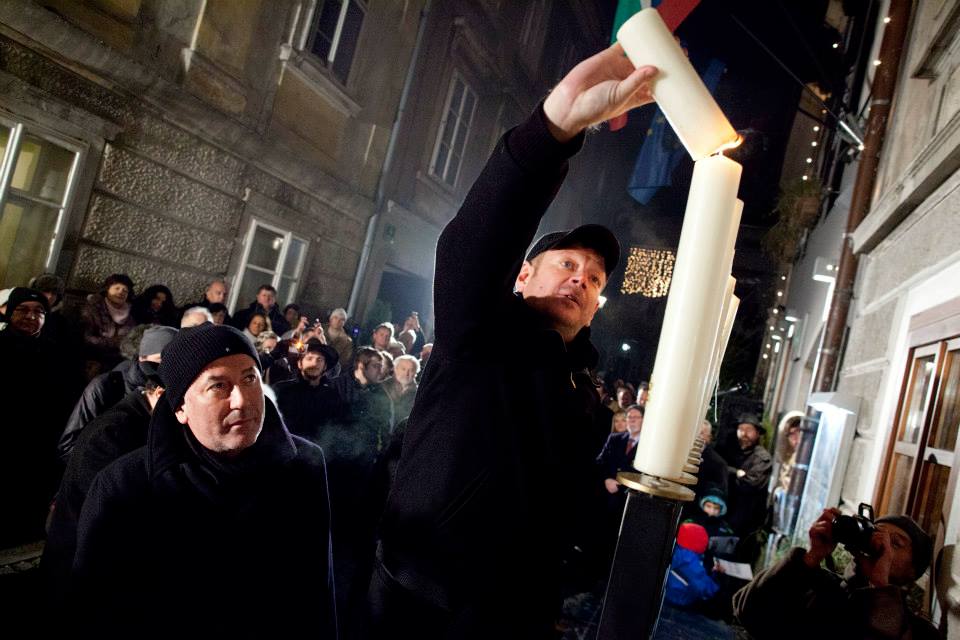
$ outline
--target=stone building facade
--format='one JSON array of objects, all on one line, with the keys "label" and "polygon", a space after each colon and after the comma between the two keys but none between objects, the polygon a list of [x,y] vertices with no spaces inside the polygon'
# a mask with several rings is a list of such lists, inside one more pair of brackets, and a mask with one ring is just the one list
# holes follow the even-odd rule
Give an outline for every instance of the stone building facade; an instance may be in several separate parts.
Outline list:
[{"label": "stone building facade", "polygon": [[[353,308],[364,315],[379,299],[382,313],[399,322],[410,310],[418,310],[423,318],[430,319],[435,246],[441,229],[454,215],[502,134],[527,116],[548,91],[576,63],[605,46],[610,26],[591,3],[560,0],[533,0],[523,3],[500,0],[448,0],[427,2],[422,33],[398,120],[399,132],[388,161],[377,217],[369,230],[369,252],[365,256]],[[573,170],[541,228],[561,228],[579,224],[588,207],[586,194],[596,192],[595,176]],[[596,153],[588,147],[581,156]]]},{"label": "stone building facade", "polygon": [[276,285],[283,303],[296,299],[316,311],[348,304],[368,222],[376,207],[376,195],[402,87],[419,26],[421,1],[330,0],[13,0],[0,4],[0,120],[7,161],[2,186],[3,219],[0,223],[0,286],[13,286],[46,269],[64,276],[73,295],[94,291],[105,276],[116,271],[130,273],[140,290],[154,283],[168,284],[180,304],[197,299],[211,277],[227,277],[233,285],[231,304],[244,307],[263,281]]}]

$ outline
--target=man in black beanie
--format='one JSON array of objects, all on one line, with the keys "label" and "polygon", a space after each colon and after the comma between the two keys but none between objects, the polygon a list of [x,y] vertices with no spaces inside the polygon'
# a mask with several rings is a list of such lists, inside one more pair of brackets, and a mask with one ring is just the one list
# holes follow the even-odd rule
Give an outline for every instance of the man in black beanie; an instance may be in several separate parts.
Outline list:
[{"label": "man in black beanie", "polygon": [[774,566],[757,574],[753,581],[734,595],[733,602],[735,615],[751,635],[759,640],[767,639],[820,638],[824,639],[879,638],[924,640],[941,637],[931,623],[911,612],[906,601],[906,588],[923,575],[931,561],[933,545],[931,538],[915,521],[904,515],[892,515],[878,519],[870,543],[870,553],[855,553],[853,575],[844,579],[820,566],[822,561],[832,554],[837,544],[833,534],[833,521],[842,514],[837,508],[825,509],[810,530],[810,549],[796,547]]},{"label": "man in black beanie", "polygon": [[96,633],[137,635],[148,627],[151,635],[175,634],[256,637],[337,637],[336,618],[333,600],[329,505],[322,449],[288,432],[274,405],[264,399],[258,354],[241,332],[231,327],[205,324],[184,330],[164,348],[159,373],[166,390],[151,419],[146,446],[119,459],[96,476],[82,508],[72,578],[71,601],[83,614],[76,617]]}]

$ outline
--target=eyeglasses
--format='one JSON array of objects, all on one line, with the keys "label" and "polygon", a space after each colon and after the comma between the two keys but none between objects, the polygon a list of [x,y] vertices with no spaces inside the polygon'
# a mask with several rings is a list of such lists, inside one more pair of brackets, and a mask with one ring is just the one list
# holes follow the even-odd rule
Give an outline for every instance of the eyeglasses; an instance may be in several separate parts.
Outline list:
[{"label": "eyeglasses", "polygon": [[35,318],[44,318],[46,314],[46,311],[42,309],[36,309],[29,307],[19,306],[13,309],[13,313],[17,315],[24,316],[31,316]]}]

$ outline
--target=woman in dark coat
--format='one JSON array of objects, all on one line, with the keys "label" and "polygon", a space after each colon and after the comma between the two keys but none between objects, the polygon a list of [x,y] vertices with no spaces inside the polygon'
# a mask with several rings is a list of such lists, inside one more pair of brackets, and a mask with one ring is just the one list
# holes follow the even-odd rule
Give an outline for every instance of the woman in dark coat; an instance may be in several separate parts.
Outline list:
[{"label": "woman in dark coat", "polygon": [[178,327],[178,311],[172,293],[167,286],[156,284],[149,287],[132,302],[132,313],[137,324],[155,324],[173,327]]},{"label": "woman in dark coat", "polygon": [[120,343],[136,324],[129,301],[134,295],[134,283],[126,274],[111,274],[104,282],[98,294],[88,296],[88,302],[81,312],[81,321],[88,365],[88,379],[100,372],[109,370],[123,359],[120,353]]}]

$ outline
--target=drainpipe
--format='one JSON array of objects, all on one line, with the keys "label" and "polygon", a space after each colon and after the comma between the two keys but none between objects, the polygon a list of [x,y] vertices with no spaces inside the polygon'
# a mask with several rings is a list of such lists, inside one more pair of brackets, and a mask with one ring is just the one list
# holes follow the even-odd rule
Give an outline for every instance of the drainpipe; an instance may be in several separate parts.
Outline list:
[{"label": "drainpipe", "polygon": [[431,0],[426,0],[420,14],[417,36],[395,116],[381,173],[377,183],[375,211],[368,222],[365,238],[347,309],[348,315],[352,317],[354,313],[369,263],[385,197],[385,182],[392,167],[401,122],[405,114],[408,99],[422,44],[426,24],[430,9]]},{"label": "drainpipe", "polygon": [[818,355],[817,375],[813,387],[813,392],[826,392],[834,389],[841,346],[854,289],[859,259],[853,252],[852,235],[870,209],[892,102],[894,95],[910,14],[911,2],[907,0],[892,0],[888,14],[890,21],[885,28],[879,55],[881,63],[876,69],[872,89],[870,108],[864,140],[864,149],[861,153],[837,275],[826,328]]},{"label": "drainpipe", "polygon": [[[905,39],[909,25],[911,0],[891,0],[888,15],[890,19],[885,28],[879,54],[881,64],[877,67],[872,86],[870,109],[848,219],[828,318],[817,356],[816,376],[811,392],[828,392],[834,390],[840,352],[854,290],[859,258],[853,253],[852,234],[870,210],[891,106],[895,91]],[[789,493],[791,498],[798,501],[803,493],[815,439],[817,426],[815,421],[807,419],[804,423],[804,434],[797,453],[797,462],[792,473]]]}]

